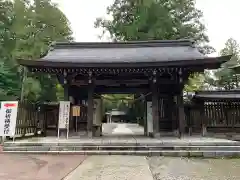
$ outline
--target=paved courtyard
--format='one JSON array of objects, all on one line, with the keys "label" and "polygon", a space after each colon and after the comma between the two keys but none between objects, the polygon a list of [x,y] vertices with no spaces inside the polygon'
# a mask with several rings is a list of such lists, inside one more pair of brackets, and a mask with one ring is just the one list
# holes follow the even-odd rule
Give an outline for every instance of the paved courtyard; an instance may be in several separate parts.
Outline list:
[{"label": "paved courtyard", "polygon": [[[125,156],[109,156],[111,155],[103,156],[63,155],[40,155],[0,154],[1,163],[0,164],[0,180],[240,180],[240,159],[225,159],[177,158],[165,157]],[[130,135],[131,136],[141,132],[141,127],[131,124],[114,124],[106,126],[105,132],[108,131],[108,135]],[[181,142],[198,141],[212,142],[214,140],[210,138],[201,139],[197,138],[186,139],[162,139],[161,141]],[[45,139],[45,142],[56,141],[56,139]],[[79,138],[68,140],[71,141],[79,142]],[[122,136],[121,136],[123,141],[127,137]],[[137,138],[131,138],[136,142]],[[223,141],[220,139],[214,139],[217,141]],[[102,142],[105,139],[101,139]],[[66,141],[62,139],[61,141]]]},{"label": "paved courtyard", "polygon": [[69,156],[65,155],[24,155],[2,154],[0,156],[1,160],[0,167],[0,180],[83,180],[160,180],[240,180],[240,159],[192,159],[182,158],[160,157],[156,157],[150,158],[142,156],[88,156],[88,157],[77,155],[73,155]]}]

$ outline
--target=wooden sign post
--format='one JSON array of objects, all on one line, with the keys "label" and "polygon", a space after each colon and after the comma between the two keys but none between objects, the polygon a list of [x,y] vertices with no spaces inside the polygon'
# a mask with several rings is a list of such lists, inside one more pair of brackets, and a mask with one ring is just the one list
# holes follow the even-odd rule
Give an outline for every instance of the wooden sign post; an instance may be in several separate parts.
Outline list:
[{"label": "wooden sign post", "polygon": [[72,116],[75,117],[75,122],[76,130],[75,130],[77,133],[77,128],[78,130],[77,125],[77,117],[80,117],[80,106],[75,106],[77,105],[73,106],[72,107]]}]

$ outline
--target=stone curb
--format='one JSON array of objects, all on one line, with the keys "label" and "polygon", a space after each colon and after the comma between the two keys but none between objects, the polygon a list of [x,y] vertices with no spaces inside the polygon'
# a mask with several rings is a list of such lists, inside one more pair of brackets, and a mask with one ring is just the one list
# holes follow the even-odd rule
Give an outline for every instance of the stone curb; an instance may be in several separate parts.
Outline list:
[{"label": "stone curb", "polygon": [[172,150],[174,151],[3,151],[2,153],[24,154],[70,154],[89,155],[128,155],[147,156],[161,156],[180,157],[195,157],[212,158],[216,158],[229,157],[227,158],[236,157],[240,157],[240,151],[176,151]]}]

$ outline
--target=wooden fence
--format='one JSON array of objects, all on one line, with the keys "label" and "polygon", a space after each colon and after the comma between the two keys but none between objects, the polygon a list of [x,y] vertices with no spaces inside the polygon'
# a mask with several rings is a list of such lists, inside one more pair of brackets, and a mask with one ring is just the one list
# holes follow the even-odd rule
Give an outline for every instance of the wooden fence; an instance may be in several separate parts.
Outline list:
[{"label": "wooden fence", "polygon": [[53,106],[51,105],[53,104],[40,104],[42,105],[37,104],[33,104],[25,102],[19,102],[18,109],[17,119],[16,124],[15,137],[20,137],[31,136],[42,135],[46,136],[48,123],[52,123],[53,120],[56,120],[57,117],[53,116],[52,112],[52,108],[48,108]]},{"label": "wooden fence", "polygon": [[18,109],[17,119],[16,123],[16,127],[15,136],[17,137],[21,137],[27,135],[36,135],[39,121],[40,113],[38,110],[38,109],[37,105],[32,104],[23,102],[19,102]]},{"label": "wooden fence", "polygon": [[[202,129],[202,125],[204,124],[208,132],[220,133],[224,132],[240,132],[240,102],[206,102],[202,103],[198,103],[187,105],[185,105],[185,115],[186,125],[187,129],[191,129],[192,133],[201,133]],[[19,106],[16,125],[16,137],[37,136],[39,130],[43,136],[47,136],[47,131],[53,124],[54,126],[53,131],[57,130],[58,109],[58,105],[52,105],[46,104],[40,106],[36,104],[32,104],[21,102],[19,102]],[[83,130],[80,128],[86,128],[86,122],[87,115],[85,106],[81,106],[81,115],[73,121],[70,121],[74,123],[70,127],[74,129]]]},{"label": "wooden fence", "polygon": [[240,102],[204,102],[202,105],[200,104],[189,105],[185,106],[185,113],[186,117],[187,127],[192,128],[192,132],[197,132],[201,131],[203,123],[206,127],[208,132],[213,132],[217,133],[226,132],[240,132]]},{"label": "wooden fence", "polygon": [[[15,138],[16,137],[37,136],[57,136],[57,132],[58,120],[59,106],[58,102],[46,103],[40,104],[32,104],[24,102],[19,102],[17,119],[16,124]],[[85,105],[81,105],[80,116],[78,117],[74,117],[70,116],[70,119],[74,118],[75,119],[71,120],[69,126],[70,130],[80,131],[81,130],[86,130],[87,126],[87,108]]]}]

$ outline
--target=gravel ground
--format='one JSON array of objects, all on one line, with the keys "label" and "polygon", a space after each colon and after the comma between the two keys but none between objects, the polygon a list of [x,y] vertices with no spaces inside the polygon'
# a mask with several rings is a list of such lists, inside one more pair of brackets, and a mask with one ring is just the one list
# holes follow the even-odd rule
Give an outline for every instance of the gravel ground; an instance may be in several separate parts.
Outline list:
[{"label": "gravel ground", "polygon": [[182,158],[160,157],[149,157],[148,160],[149,166],[155,180],[240,180],[240,159],[192,159]]}]

